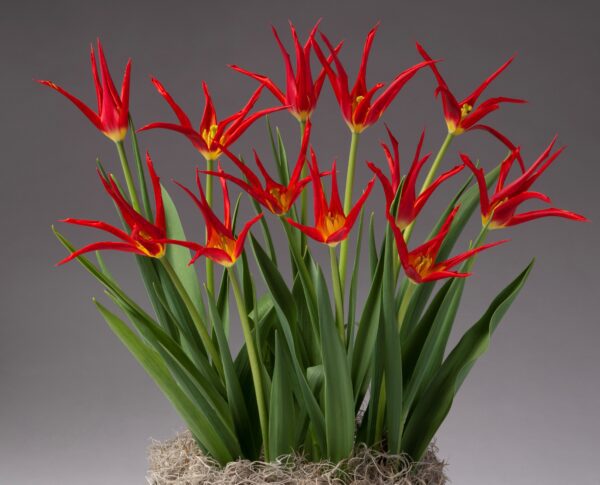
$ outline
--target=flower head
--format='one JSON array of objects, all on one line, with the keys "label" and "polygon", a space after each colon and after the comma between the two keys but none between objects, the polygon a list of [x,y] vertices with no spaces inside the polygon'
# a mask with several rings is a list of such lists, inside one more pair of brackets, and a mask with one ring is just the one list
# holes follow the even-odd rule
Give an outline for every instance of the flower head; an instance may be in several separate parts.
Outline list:
[{"label": "flower head", "polygon": [[520,224],[528,221],[545,217],[560,217],[580,221],[587,221],[584,216],[566,210],[553,207],[516,214],[517,210],[521,204],[529,200],[537,199],[547,203],[552,203],[547,195],[529,190],[533,184],[563,151],[564,147],[551,153],[556,141],[556,136],[550,144],[532,165],[512,183],[506,185],[506,180],[514,162],[518,157],[519,148],[515,149],[502,163],[498,180],[493,196],[488,196],[484,173],[482,169],[476,168],[467,155],[461,154],[462,160],[473,172],[476,177],[480,192],[480,201],[483,225],[489,224],[489,229],[496,229]]},{"label": "flower head", "polygon": [[97,113],[76,97],[51,81],[43,80],[37,81],[55,90],[71,101],[94,125],[97,129],[114,142],[121,141],[125,138],[128,126],[131,59],[127,63],[120,93],[116,89],[109,71],[100,40],[98,40],[97,45],[100,64],[100,78],[99,75],[93,46],[90,46],[91,67],[97,98]]},{"label": "flower head", "polygon": [[[506,97],[496,97],[490,98],[478,104],[478,100],[490,83],[504,71],[514,60],[514,55],[501,66],[468,96],[459,102],[449,88],[435,64],[429,65],[438,82],[436,93],[441,95],[444,114],[449,133],[457,135],[473,129],[483,130],[489,132],[511,150],[515,148],[508,138],[492,127],[479,123],[482,119],[492,112],[500,108],[502,103],[526,103],[526,100]],[[425,60],[431,60],[430,56],[418,42],[417,49]]]},{"label": "flower head", "polygon": [[[267,76],[249,71],[235,65],[230,65],[233,69],[258,81],[268,89],[282,104],[287,106],[290,113],[300,121],[303,122],[309,119],[316,106],[325,77],[325,72],[323,68],[314,82],[310,65],[310,56],[315,34],[320,21],[315,24],[311,31],[305,44],[301,45],[294,25],[290,21],[290,28],[295,48],[296,68],[294,72],[289,54],[281,41],[276,29],[272,27],[273,34],[283,57],[286,71],[286,86],[285,93]],[[341,48],[341,44],[336,49],[336,53]]]},{"label": "flower head", "polygon": [[229,196],[225,180],[222,176],[223,172],[219,163],[219,171],[221,186],[223,192],[224,212],[223,222],[218,218],[207,201],[199,178],[200,171],[196,170],[196,181],[200,196],[200,199],[186,187],[176,182],[192,199],[200,210],[206,223],[206,241],[204,245],[194,242],[174,240],[168,240],[168,242],[186,247],[196,252],[189,264],[193,264],[200,256],[204,256],[226,267],[232,266],[242,253],[246,237],[251,226],[261,218],[262,213],[255,217],[247,223],[237,237],[233,234]]},{"label": "flower head", "polygon": [[378,25],[375,25],[368,34],[364,47],[362,59],[357,78],[352,89],[350,90],[346,71],[338,57],[337,52],[327,37],[321,33],[322,39],[332,56],[335,67],[335,72],[331,65],[331,61],[327,59],[316,41],[313,43],[315,51],[330,81],[343,116],[347,124],[352,132],[359,133],[369,126],[376,123],[406,83],[422,68],[435,62],[430,60],[420,63],[398,74],[381,94],[375,98],[375,94],[384,87],[384,83],[378,83],[369,89],[366,83],[366,73],[368,58]]},{"label": "flower head", "polygon": [[[424,139],[424,131],[420,138],[412,163],[402,187],[397,209],[394,219],[397,227],[402,230],[409,226],[416,218],[429,198],[441,183],[455,175],[463,169],[465,165],[459,165],[442,174],[421,193],[416,196],[416,184],[420,171],[429,158],[430,153],[421,157],[421,151]],[[390,210],[394,199],[400,186],[400,164],[398,142],[386,126],[390,140],[392,148],[382,142],[381,144],[389,166],[391,179],[386,178],[382,171],[371,162],[366,162],[370,169],[376,174],[382,185],[386,199],[387,209]]]},{"label": "flower head", "polygon": [[374,178],[370,180],[358,201],[346,215],[344,212],[338,190],[336,171],[336,163],[334,162],[331,170],[332,184],[331,197],[328,205],[322,185],[321,176],[314,151],[311,148],[311,157],[312,163],[309,164],[312,182],[315,225],[311,227],[299,223],[290,218],[287,219],[289,223],[317,241],[334,247],[343,240],[347,238],[374,184]]},{"label": "flower head", "polygon": [[462,273],[451,269],[480,252],[508,241],[505,240],[484,245],[470,250],[442,262],[437,261],[440,249],[451,227],[452,222],[459,208],[457,205],[448,216],[436,236],[420,246],[410,251],[408,249],[401,230],[395,224],[392,216],[388,214],[388,219],[393,231],[401,263],[407,276],[415,283],[422,283],[452,277],[468,277],[471,273]]},{"label": "flower head", "polygon": [[123,196],[113,178],[106,179],[99,171],[99,176],[106,191],[113,200],[130,232],[128,233],[120,229],[101,221],[68,218],[61,221],[67,223],[96,228],[109,233],[118,238],[120,242],[107,241],[90,244],[74,252],[57,264],[61,265],[85,253],[101,250],[114,250],[133,253],[154,258],[162,258],[166,252],[165,240],[166,236],[165,217],[160,182],[154,170],[153,163],[148,153],[146,159],[154,193],[156,214],[154,222],[150,222],[137,212]]},{"label": "flower head", "polygon": [[259,179],[246,164],[226,149],[222,150],[229,157],[242,172],[246,180],[243,180],[228,173],[222,172],[202,171],[205,173],[218,176],[237,184],[254,199],[274,214],[281,215],[288,213],[301,192],[310,181],[310,177],[301,178],[301,173],[305,163],[307,149],[310,137],[311,123],[308,121],[304,132],[301,149],[288,184],[284,185],[272,179],[254,150],[255,161],[265,180],[264,188]]},{"label": "flower head", "polygon": [[202,155],[207,160],[216,160],[221,153],[223,147],[227,147],[234,143],[257,119],[270,113],[287,108],[284,106],[265,109],[249,115],[249,113],[258,100],[263,86],[259,87],[240,111],[220,121],[218,119],[210,93],[205,82],[202,83],[205,100],[205,107],[198,131],[194,129],[189,118],[157,79],[152,78],[153,83],[157,90],[170,106],[178,119],[179,124],[160,122],[155,122],[142,127],[138,131],[160,128],[179,132],[188,138],[193,145]]}]

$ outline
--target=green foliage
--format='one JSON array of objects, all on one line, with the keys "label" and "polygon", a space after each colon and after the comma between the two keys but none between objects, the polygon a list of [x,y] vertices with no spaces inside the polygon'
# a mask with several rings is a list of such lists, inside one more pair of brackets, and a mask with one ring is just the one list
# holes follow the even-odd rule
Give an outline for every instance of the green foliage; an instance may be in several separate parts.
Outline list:
[{"label": "green foliage", "polygon": [[[195,268],[188,265],[191,255],[188,249],[170,244],[162,261],[140,256],[136,258],[155,316],[150,315],[122,290],[99,253],[96,265],[82,255],[76,260],[99,281],[125,320],[95,301],[107,324],[173,404],[195,437],[200,447],[223,464],[238,457],[272,459],[300,448],[313,459],[340,460],[348,456],[359,441],[371,446],[384,446],[392,453],[408,452],[416,459],[421,457],[449,410],[455,395],[475,361],[486,351],[492,334],[529,275],[531,264],[493,300],[484,316],[469,329],[447,357],[447,346],[467,279],[449,278],[436,292],[434,282],[416,285],[402,278],[392,232],[389,226],[381,238],[376,234],[374,213],[365,226],[360,215],[347,295],[344,282],[340,282],[335,248],[331,250],[332,287],[328,282],[309,245],[284,217],[278,218],[289,244],[291,271],[284,271],[281,254],[277,254],[275,231],[266,215],[260,222],[264,243],[249,234],[246,251],[232,268],[224,272],[217,292],[203,291]],[[478,189],[467,182],[457,193],[431,234],[435,233],[454,205],[461,206],[439,255],[440,259],[446,259],[478,205]],[[282,183],[290,179],[288,160],[281,133],[268,128],[276,169]],[[187,240],[179,214],[168,192],[162,188],[169,239]],[[152,215],[136,137],[132,140],[143,211],[148,216]],[[244,344],[236,356],[231,353],[230,338],[236,319],[231,315],[233,293],[244,335]],[[361,274],[361,252],[368,256],[369,270]],[[65,237],[54,231],[61,243],[71,252],[75,249]],[[488,185],[498,179],[498,167],[487,175]],[[298,221],[295,209],[288,216]]]}]

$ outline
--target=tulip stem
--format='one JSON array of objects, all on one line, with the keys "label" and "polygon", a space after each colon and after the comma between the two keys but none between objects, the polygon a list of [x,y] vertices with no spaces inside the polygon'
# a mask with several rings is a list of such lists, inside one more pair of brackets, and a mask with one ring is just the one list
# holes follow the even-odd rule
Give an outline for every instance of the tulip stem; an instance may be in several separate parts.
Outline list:
[{"label": "tulip stem", "polygon": [[[441,146],[432,164],[424,182],[421,189],[420,193],[422,193],[430,186],[449,147],[455,135],[448,133]],[[414,226],[414,221],[407,226],[403,232],[404,238],[407,244],[411,236]]]},{"label": "tulip stem", "polygon": [[116,144],[122,168],[126,183],[130,196],[131,201],[134,209],[139,213],[141,213],[139,200],[137,194],[132,175],[127,158],[123,142],[119,140]]},{"label": "tulip stem", "polygon": [[[307,219],[308,205],[308,200],[307,191],[303,190],[301,194],[301,218],[300,220],[302,224],[306,224]],[[299,121],[300,131],[301,143],[304,136],[306,125],[306,121]],[[306,160],[302,167],[301,174],[302,179],[307,176],[307,171]]]},{"label": "tulip stem", "polygon": [[206,325],[176,272],[167,257],[163,257],[160,261],[167,272],[178,293],[187,309],[194,324],[205,347],[220,375],[223,376],[223,369],[219,354],[207,330]]},{"label": "tulip stem", "polygon": [[[206,270],[206,282],[207,288],[211,294],[214,294],[214,265],[213,261],[209,258],[205,258]],[[213,190],[213,176],[210,174],[206,174],[206,197],[208,205],[212,208]],[[214,171],[214,159],[206,159],[207,167],[207,171]]]},{"label": "tulip stem", "polygon": [[335,247],[331,246],[329,248],[331,268],[331,273],[335,304],[336,311],[335,316],[336,322],[341,339],[345,344],[344,315],[342,289],[341,287],[340,274]]},{"label": "tulip stem", "polygon": [[[360,134],[356,132],[352,132],[351,142],[349,152],[344,199],[344,206],[343,204],[344,214],[347,216],[350,211],[352,203],[352,193],[354,178],[356,160],[358,145]],[[348,237],[341,242],[340,253],[340,266],[339,268],[342,293],[344,293],[348,250]]]},{"label": "tulip stem", "polygon": [[432,164],[421,189],[421,193],[425,191],[431,184],[436,174],[440,164],[444,157],[455,135],[448,133],[443,142]]},{"label": "tulip stem", "polygon": [[263,443],[263,449],[265,456],[265,460],[269,462],[268,427],[268,417],[266,409],[266,404],[262,379],[262,371],[260,366],[257,352],[248,318],[248,314],[238,280],[233,267],[229,267],[227,271],[233,291],[239,314],[252,375],[259,416]]}]

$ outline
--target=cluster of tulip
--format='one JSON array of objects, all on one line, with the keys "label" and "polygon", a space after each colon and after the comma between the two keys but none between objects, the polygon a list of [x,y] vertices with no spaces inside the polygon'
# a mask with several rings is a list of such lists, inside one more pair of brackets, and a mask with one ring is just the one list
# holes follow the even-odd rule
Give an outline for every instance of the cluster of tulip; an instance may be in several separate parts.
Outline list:
[{"label": "cluster of tulip", "polygon": [[[399,73],[389,84],[366,85],[367,63],[377,26],[367,36],[357,77],[352,89],[339,55],[343,43],[334,46],[316,24],[303,45],[290,23],[296,61],[295,68],[276,30],[272,29],[285,64],[286,86],[282,91],[269,77],[232,65],[233,69],[257,81],[259,85],[241,111],[219,121],[207,85],[203,83],[205,106],[198,130],[157,78],[151,81],[172,109],[178,123],[154,122],[136,131],[167,129],[184,135],[206,161],[206,168],[196,170],[197,193],[178,183],[201,211],[207,231],[204,243],[187,240],[175,206],[159,179],[148,153],[145,169],[129,109],[131,61],[127,63],[120,94],[113,82],[99,41],[99,75],[93,46],[90,61],[99,106],[96,112],[52,81],[39,81],[69,98],[98,129],[116,144],[127,190],[98,163],[98,177],[121,215],[122,229],[101,221],[69,218],[62,222],[100,229],[116,238],[75,249],[63,235],[54,232],[71,253],[60,264],[76,259],[105,286],[107,294],[129,320],[134,329],[100,303],[95,302],[108,323],[176,407],[203,449],[223,464],[239,457],[273,459],[282,454],[301,449],[313,459],[343,459],[358,442],[420,457],[449,410],[454,396],[475,360],[484,352],[494,329],[525,281],[530,265],[492,301],[486,314],[470,328],[449,355],[445,350],[465,284],[478,253],[506,241],[483,244],[489,231],[551,216],[583,221],[584,216],[553,207],[516,213],[520,206],[531,199],[551,203],[546,195],[529,189],[563,150],[554,150],[555,141],[527,168],[518,147],[496,129],[481,122],[505,103],[525,103],[521,99],[497,97],[479,101],[486,87],[513,62],[511,58],[459,103],[440,74],[438,63],[417,43],[423,61]],[[422,155],[424,132],[421,136],[411,165],[405,175],[401,172],[398,142],[388,127],[389,144],[381,143],[390,176],[374,163],[366,162],[374,175],[353,205],[354,174],[361,132],[376,124],[407,82],[423,69],[434,74],[448,132],[420,188],[417,181],[431,154]],[[336,163],[323,172],[311,145],[312,117],[325,81],[329,81],[351,135],[343,201],[338,188]],[[257,119],[285,109],[298,120],[303,143],[291,169],[281,136],[269,130],[279,182],[273,178],[255,151],[254,160],[265,182],[230,148]],[[462,153],[459,164],[438,176],[437,172],[453,139],[472,130],[485,130],[508,148],[510,154],[495,168],[485,172]],[[371,287],[356,312],[364,205],[378,179],[382,187],[387,228],[378,248],[371,214],[369,251]],[[438,186],[465,170],[473,173],[476,185],[469,179],[453,199],[424,243],[410,249],[408,244],[416,219]],[[151,316],[131,299],[112,277],[100,253],[103,249],[134,253],[156,316]],[[263,211],[277,215],[289,240],[291,279],[280,273],[270,227]],[[252,199],[257,215],[236,232],[237,205],[232,212],[227,183],[236,185]],[[450,257],[453,246],[478,205],[483,227],[470,249]],[[230,291],[234,294],[245,344],[234,359],[229,348]],[[244,247],[251,228],[260,221],[264,243],[250,236],[254,259],[268,290],[259,297]],[[331,260],[331,294],[321,268],[312,255],[307,237],[328,246]],[[359,222],[351,278],[347,282],[349,235]],[[280,105],[262,110],[253,110],[265,87]],[[215,212],[213,184],[216,178],[222,190],[223,217]],[[202,256],[206,262],[204,290],[192,264]],[[136,169],[136,185],[123,141],[129,136]],[[314,224],[308,224],[308,188],[313,192]],[[215,286],[215,263],[224,267],[220,286]],[[314,53],[321,68],[315,79],[310,64]],[[506,181],[516,161],[521,173],[511,182]],[[329,176],[332,184],[328,201],[322,180]],[[154,198],[154,209],[150,201],[146,172]],[[97,265],[84,255],[96,251]],[[446,282],[434,295],[437,280]]]}]

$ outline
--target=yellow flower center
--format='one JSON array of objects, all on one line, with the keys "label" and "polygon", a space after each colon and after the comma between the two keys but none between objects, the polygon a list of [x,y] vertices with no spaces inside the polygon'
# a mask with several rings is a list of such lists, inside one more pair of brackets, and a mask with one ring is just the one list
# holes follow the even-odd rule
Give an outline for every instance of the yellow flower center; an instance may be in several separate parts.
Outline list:
[{"label": "yellow flower center", "polygon": [[474,107],[468,104],[464,104],[461,108],[461,119],[463,119],[467,117],[469,115],[473,108]]},{"label": "yellow flower center", "polygon": [[[327,238],[339,230],[344,226],[345,222],[345,218],[341,213],[335,214],[329,211],[325,218],[322,230],[323,235]],[[337,243],[332,244],[336,245]]]},{"label": "yellow flower center", "polygon": [[160,259],[165,255],[166,251],[166,245],[164,244],[155,242],[151,236],[144,231],[140,231],[135,237],[135,246],[144,254],[149,257]]},{"label": "yellow flower center", "polygon": [[473,106],[468,104],[463,104],[461,107],[461,119],[458,124],[458,125],[451,120],[447,120],[448,132],[454,135],[459,135],[464,133],[464,128],[461,127],[460,121],[464,120],[471,112],[473,110]]},{"label": "yellow flower center", "polygon": [[273,204],[269,204],[271,211],[277,214],[284,214],[288,212],[290,208],[291,204],[291,194],[287,190],[283,190],[277,187],[273,187],[268,192],[278,201],[277,205]]},{"label": "yellow flower center", "polygon": [[425,277],[429,273],[431,268],[433,264],[433,260],[431,257],[424,255],[420,255],[415,257],[411,259],[411,265],[415,270],[421,277]]},{"label": "yellow flower center", "polygon": [[232,262],[228,263],[222,262],[223,266],[229,266],[233,264],[236,260],[235,253],[235,249],[236,241],[222,234],[214,233],[210,240],[207,243],[207,247],[224,251],[230,258]]}]

